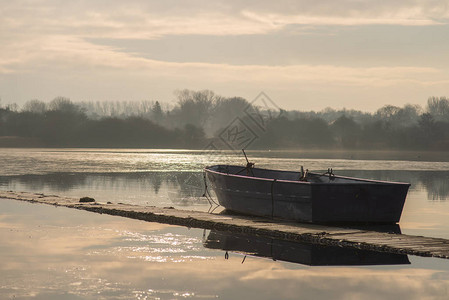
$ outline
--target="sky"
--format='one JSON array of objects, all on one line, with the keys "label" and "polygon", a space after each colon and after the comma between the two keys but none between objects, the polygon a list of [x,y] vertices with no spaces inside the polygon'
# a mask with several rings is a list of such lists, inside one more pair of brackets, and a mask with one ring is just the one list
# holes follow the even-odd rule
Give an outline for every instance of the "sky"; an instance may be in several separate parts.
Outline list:
[{"label": "sky", "polygon": [[264,91],[278,107],[291,110],[321,110],[327,107],[374,111],[386,104],[401,106],[408,103],[424,106],[430,96],[449,96],[449,0],[398,0],[392,1],[368,0],[297,0],[259,1],[171,0],[160,1],[146,0],[81,0],[77,1],[49,0],[0,0],[0,104],[15,103],[22,104],[31,99],[49,101],[58,96],[67,97],[74,101],[130,101],[153,100],[174,103],[176,89],[209,90],[226,97],[241,96],[251,101]]}]

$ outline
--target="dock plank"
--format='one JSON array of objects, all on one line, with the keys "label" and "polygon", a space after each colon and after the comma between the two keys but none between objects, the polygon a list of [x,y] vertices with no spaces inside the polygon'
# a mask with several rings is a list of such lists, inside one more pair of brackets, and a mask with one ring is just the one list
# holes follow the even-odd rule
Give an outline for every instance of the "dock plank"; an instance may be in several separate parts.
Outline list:
[{"label": "dock plank", "polygon": [[114,215],[148,221],[199,228],[221,230],[238,233],[244,233],[291,241],[298,241],[316,244],[370,250],[393,253],[435,257],[449,259],[449,240],[445,239],[371,231],[359,229],[337,227],[321,225],[288,222],[248,216],[212,214],[204,212],[147,206],[141,206],[119,203],[102,203],[94,202],[80,203],[78,199],[74,198],[23,192],[0,191],[0,200],[16,200],[79,209],[97,213]]}]

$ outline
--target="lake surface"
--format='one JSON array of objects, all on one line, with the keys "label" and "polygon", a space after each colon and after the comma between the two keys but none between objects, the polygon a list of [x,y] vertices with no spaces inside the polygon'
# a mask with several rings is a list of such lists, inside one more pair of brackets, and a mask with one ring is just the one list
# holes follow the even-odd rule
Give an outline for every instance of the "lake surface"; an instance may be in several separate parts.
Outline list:
[{"label": "lake surface", "polygon": [[[242,299],[447,299],[449,295],[449,260],[390,255],[277,241],[152,223],[73,210],[0,199],[0,299]],[[170,150],[77,149],[0,149],[0,190],[27,191],[78,197],[91,196],[100,201],[107,201],[182,208],[206,211],[211,207],[203,197],[204,187],[202,170],[206,165],[218,163],[245,164],[245,159],[239,153]],[[259,167],[299,170],[301,165],[308,169],[320,171],[332,167],[336,174],[377,179],[410,182],[411,186],[400,224],[402,233],[449,238],[449,162],[445,154],[393,153],[294,152],[282,151],[247,151],[248,156]]]},{"label": "lake surface", "polygon": [[[256,299],[425,299],[447,299],[449,282],[449,260],[405,256],[401,257],[363,252],[342,252],[341,248],[334,249],[314,248],[309,245],[281,245],[275,241],[250,241],[254,246],[249,246],[249,241],[237,236],[232,240],[224,239],[219,233],[97,214],[65,208],[0,199],[0,299]],[[292,259],[301,263],[290,262],[285,259]],[[245,256],[249,250],[255,254]]]},{"label": "lake surface", "polygon": [[[246,161],[241,154],[230,151],[213,152],[182,150],[134,150],[112,149],[0,149],[0,189],[5,190],[38,192],[78,197],[89,196],[103,202],[118,202],[142,205],[167,206],[206,211],[211,207],[203,196],[204,186],[202,169],[207,165],[223,163],[244,165]],[[298,153],[287,151],[248,151],[249,158],[259,167],[292,170],[299,170],[301,165],[311,170],[324,171],[331,167],[335,174],[373,179],[408,182],[412,184],[408,194],[400,224],[403,233],[449,238],[449,158],[446,154],[379,152],[364,152],[348,154],[344,152]]]}]

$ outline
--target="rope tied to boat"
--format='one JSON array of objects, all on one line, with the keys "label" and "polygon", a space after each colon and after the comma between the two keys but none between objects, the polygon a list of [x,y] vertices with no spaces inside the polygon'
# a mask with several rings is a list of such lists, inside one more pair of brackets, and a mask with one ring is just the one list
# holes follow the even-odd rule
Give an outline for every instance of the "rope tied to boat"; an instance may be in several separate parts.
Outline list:
[{"label": "rope tied to boat", "polygon": [[334,172],[333,174],[333,170],[332,168],[328,168],[327,172],[326,172],[320,175],[323,176],[328,175],[329,177],[329,179],[333,179],[335,176]]},{"label": "rope tied to boat", "polygon": [[245,255],[241,263],[242,264],[245,262],[247,255]]},{"label": "rope tied to boat", "polygon": [[[209,211],[207,212],[212,213],[217,207],[221,206],[219,204],[215,202],[208,189],[206,173],[207,172],[203,171],[204,190],[204,192],[202,196],[206,198],[210,205]],[[214,203],[215,207],[212,209]]]}]

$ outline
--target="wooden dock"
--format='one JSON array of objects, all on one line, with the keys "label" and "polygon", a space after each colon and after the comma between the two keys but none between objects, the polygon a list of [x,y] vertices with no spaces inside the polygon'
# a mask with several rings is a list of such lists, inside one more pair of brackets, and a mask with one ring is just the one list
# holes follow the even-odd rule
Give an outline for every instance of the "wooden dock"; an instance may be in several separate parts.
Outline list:
[{"label": "wooden dock", "polygon": [[330,246],[336,246],[392,253],[434,257],[449,259],[449,240],[445,239],[399,234],[384,233],[375,231],[361,230],[311,224],[284,222],[261,218],[244,216],[213,214],[203,212],[144,206],[116,203],[80,202],[80,199],[24,192],[0,191],[0,197],[3,201],[10,199],[79,209],[104,214],[114,215],[141,220],[198,228],[250,234],[282,240],[297,241]]}]

